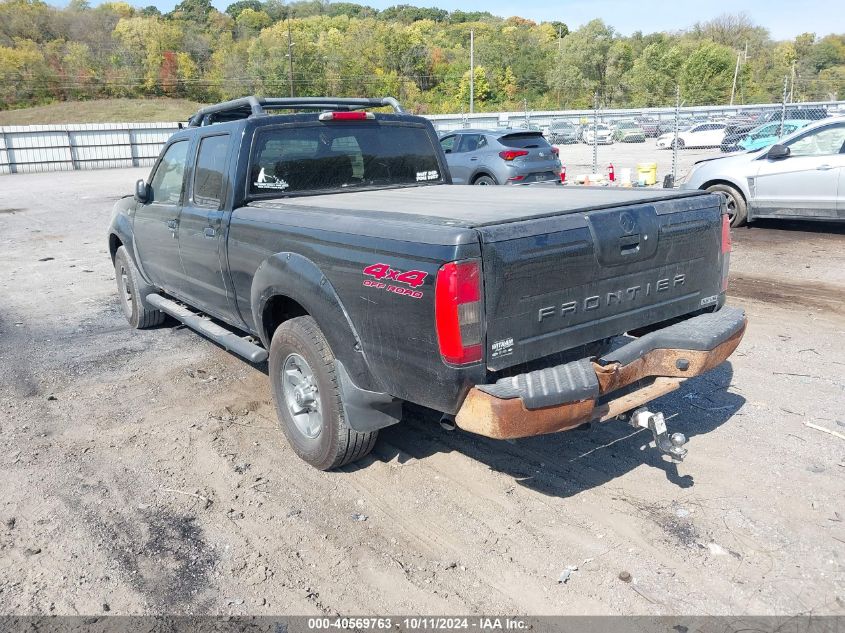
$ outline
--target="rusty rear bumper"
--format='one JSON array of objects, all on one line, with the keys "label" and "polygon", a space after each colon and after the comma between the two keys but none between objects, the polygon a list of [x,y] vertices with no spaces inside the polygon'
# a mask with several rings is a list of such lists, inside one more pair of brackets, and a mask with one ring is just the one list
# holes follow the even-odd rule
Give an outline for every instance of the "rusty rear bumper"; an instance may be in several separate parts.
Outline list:
[{"label": "rusty rear bumper", "polygon": [[497,439],[517,438],[567,430],[589,421],[604,421],[641,406],[654,399],[678,388],[685,379],[702,374],[725,361],[738,346],[744,334],[747,320],[743,311],[735,308],[724,308],[718,312],[698,316],[650,333],[598,359],[584,359],[556,367],[502,379],[491,385],[478,385],[470,390],[455,418],[457,425],[465,430]]}]

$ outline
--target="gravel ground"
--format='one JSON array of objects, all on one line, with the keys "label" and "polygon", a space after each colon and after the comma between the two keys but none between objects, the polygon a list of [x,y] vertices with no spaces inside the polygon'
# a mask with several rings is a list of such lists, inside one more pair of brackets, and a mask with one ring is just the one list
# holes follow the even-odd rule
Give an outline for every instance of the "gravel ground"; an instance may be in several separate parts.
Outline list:
[{"label": "gravel ground", "polygon": [[[845,233],[828,225],[766,223],[735,232],[730,303],[745,306],[751,319],[745,340],[729,362],[657,402],[673,429],[688,434],[690,454],[681,465],[666,464],[647,444],[647,436],[619,423],[508,444],[441,429],[432,413],[409,406],[405,422],[383,432],[374,456],[339,472],[319,473],[297,459],[277,430],[264,366],[251,366],[174,323],[147,332],[130,331],[119,310],[105,233],[112,203],[144,173],[143,169],[5,176],[0,185],[0,614],[263,614],[467,613],[556,614],[845,614],[845,413]],[[565,584],[557,579],[568,565],[578,566]],[[806,426],[806,422],[840,433],[840,438]]]}]

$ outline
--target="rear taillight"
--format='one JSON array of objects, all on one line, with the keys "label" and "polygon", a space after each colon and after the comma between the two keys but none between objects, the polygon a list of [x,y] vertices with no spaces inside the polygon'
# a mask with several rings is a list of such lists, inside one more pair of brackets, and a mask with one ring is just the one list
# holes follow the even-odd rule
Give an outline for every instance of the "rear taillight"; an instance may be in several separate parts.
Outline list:
[{"label": "rear taillight", "polygon": [[507,161],[511,161],[518,157],[527,155],[530,153],[526,150],[506,150],[499,153],[499,155],[503,160]]},{"label": "rear taillight", "polygon": [[721,239],[722,269],[722,292],[726,291],[728,287],[728,281],[730,258],[732,247],[730,228],[730,217],[726,214],[722,214]]},{"label": "rear taillight", "polygon": [[552,153],[554,156],[559,157],[559,148],[556,146],[552,146],[551,149]]},{"label": "rear taillight", "polygon": [[461,365],[480,361],[482,356],[481,299],[481,279],[479,262],[474,260],[450,262],[441,267],[437,273],[435,289],[435,322],[440,352],[444,360],[450,364]]},{"label": "rear taillight", "polygon": [[355,111],[348,112],[344,111],[340,111],[336,112],[323,112],[318,117],[320,121],[345,120],[363,120],[374,119],[375,115],[371,112]]}]

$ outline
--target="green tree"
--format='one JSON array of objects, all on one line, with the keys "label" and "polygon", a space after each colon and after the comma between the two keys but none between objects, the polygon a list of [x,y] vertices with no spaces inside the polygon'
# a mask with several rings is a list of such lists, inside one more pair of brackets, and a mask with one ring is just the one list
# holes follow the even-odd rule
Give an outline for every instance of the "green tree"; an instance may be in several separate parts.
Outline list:
[{"label": "green tree", "polygon": [[486,75],[486,71],[483,66],[475,66],[473,73],[473,81],[470,80],[471,73],[468,69],[464,74],[461,80],[458,97],[460,102],[468,107],[470,99],[470,85],[472,82],[474,91],[473,97],[476,104],[482,105],[489,100],[492,95],[491,87]]},{"label": "green tree", "polygon": [[735,56],[732,50],[728,47],[710,42],[705,42],[689,55],[682,68],[680,78],[680,82],[683,99],[690,105],[703,104],[725,103],[730,95],[735,65]]}]

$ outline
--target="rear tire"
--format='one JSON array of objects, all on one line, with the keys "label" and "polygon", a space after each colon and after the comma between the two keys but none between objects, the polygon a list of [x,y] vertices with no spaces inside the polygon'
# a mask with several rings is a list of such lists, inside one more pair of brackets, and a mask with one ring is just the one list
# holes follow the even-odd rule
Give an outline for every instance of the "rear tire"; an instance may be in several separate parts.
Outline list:
[{"label": "rear tire", "polygon": [[345,420],[342,398],[335,370],[335,357],[321,330],[311,316],[303,316],[286,321],[276,329],[271,342],[269,356],[269,368],[272,391],[281,428],[294,452],[302,459],[319,470],[330,470],[360,459],[369,454],[374,446],[379,432],[360,433],[352,429]]},{"label": "rear tire", "polygon": [[493,178],[487,175],[480,175],[473,180],[473,185],[480,185],[484,186],[491,185],[496,185],[497,183]]},{"label": "rear tire", "polygon": [[148,306],[145,299],[147,295],[156,292],[155,288],[146,283],[140,275],[134,263],[123,246],[120,246],[115,255],[115,271],[118,288],[118,294],[121,307],[131,327],[138,329],[144,329],[153,327],[163,323],[166,317],[165,313]]},{"label": "rear tire", "polygon": [[707,188],[706,191],[714,193],[720,193],[724,195],[727,200],[727,208],[730,221],[730,226],[734,228],[742,226],[746,223],[747,217],[747,203],[742,193],[732,186],[725,184],[715,184]]}]

